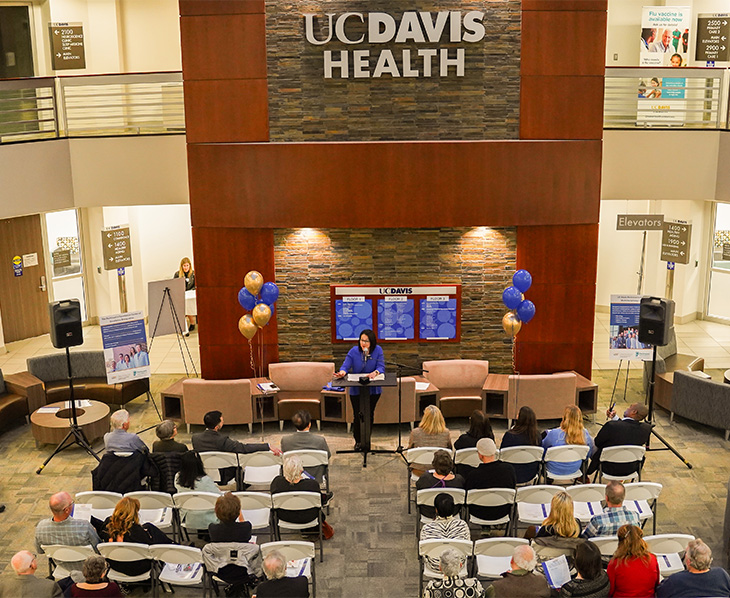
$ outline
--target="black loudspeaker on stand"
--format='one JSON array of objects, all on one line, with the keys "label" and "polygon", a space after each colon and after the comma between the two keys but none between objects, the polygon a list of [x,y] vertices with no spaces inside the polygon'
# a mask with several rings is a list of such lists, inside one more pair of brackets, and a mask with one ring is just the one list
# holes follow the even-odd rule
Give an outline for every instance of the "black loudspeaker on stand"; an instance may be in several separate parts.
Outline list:
[{"label": "black loudspeaker on stand", "polygon": [[667,448],[663,449],[651,449],[647,443],[648,450],[669,450],[683,462],[690,470],[693,466],[673,447],[654,430],[654,397],[657,351],[657,346],[665,346],[671,339],[675,306],[675,301],[647,296],[641,298],[639,320],[639,342],[653,346],[651,375],[648,390],[648,420],[651,425],[651,433]]},{"label": "black loudspeaker on stand", "polygon": [[70,410],[69,432],[52,453],[36,471],[38,475],[56,455],[70,446],[77,445],[82,448],[98,461],[100,461],[99,457],[93,451],[82,429],[78,424],[78,414],[74,394],[72,368],[69,347],[83,345],[82,324],[80,306],[80,302],[74,299],[49,303],[50,329],[50,335],[52,343],[55,348],[65,348],[67,364],[67,374],[69,386]]}]

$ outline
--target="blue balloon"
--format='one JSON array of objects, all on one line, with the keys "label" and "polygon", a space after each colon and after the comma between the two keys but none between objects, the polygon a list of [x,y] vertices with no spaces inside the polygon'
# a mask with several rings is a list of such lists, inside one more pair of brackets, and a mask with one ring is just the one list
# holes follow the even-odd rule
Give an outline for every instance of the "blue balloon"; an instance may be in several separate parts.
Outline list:
[{"label": "blue balloon", "polygon": [[534,317],[535,313],[535,307],[534,303],[529,300],[523,300],[519,305],[516,310],[519,318],[522,322],[527,323]]},{"label": "blue balloon", "polygon": [[516,309],[522,300],[522,294],[515,286],[511,286],[504,290],[502,297],[503,302],[507,308],[511,310]]},{"label": "blue balloon", "polygon": [[279,288],[275,283],[271,282],[265,282],[262,287],[260,293],[261,298],[264,303],[270,306],[272,306],[278,298],[279,294]]},{"label": "blue balloon", "polygon": [[238,300],[240,304],[244,309],[248,311],[252,310],[255,306],[257,302],[256,297],[249,292],[244,286],[238,291]]},{"label": "blue balloon", "polygon": [[513,276],[513,284],[520,292],[525,293],[530,287],[532,283],[532,276],[527,270],[521,269],[516,272]]}]

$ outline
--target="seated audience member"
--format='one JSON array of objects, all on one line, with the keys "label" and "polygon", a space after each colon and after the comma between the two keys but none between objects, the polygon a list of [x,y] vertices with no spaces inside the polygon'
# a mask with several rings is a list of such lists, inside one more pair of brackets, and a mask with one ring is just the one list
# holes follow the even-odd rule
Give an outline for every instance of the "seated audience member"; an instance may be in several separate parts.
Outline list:
[{"label": "seated audience member", "polygon": [[108,568],[106,560],[101,555],[94,555],[88,557],[84,563],[82,570],[85,582],[75,583],[71,586],[69,594],[72,598],[80,597],[119,598],[125,597],[118,584],[113,581],[104,581]]},{"label": "seated audience member", "polygon": [[616,535],[619,528],[625,524],[638,525],[640,524],[639,514],[627,508],[623,504],[625,493],[625,489],[622,483],[617,481],[611,481],[606,487],[606,506],[602,513],[593,516],[583,532],[582,537],[587,538],[601,536]]},{"label": "seated audience member", "polygon": [[[313,479],[303,476],[303,466],[299,457],[295,455],[284,457],[283,468],[283,473],[272,480],[269,491],[272,495],[285,492],[317,492],[321,497],[323,507],[331,496],[320,492],[319,484]],[[279,508],[277,514],[280,519],[292,523],[306,523],[317,519],[321,507],[315,507],[310,509],[294,511]],[[318,527],[314,527],[304,531],[318,531]]]},{"label": "seated audience member", "polygon": [[[206,474],[202,461],[197,453],[192,451],[182,454],[181,461],[181,471],[175,475],[175,485],[178,492],[209,492],[217,494],[223,494],[215,482]],[[182,520],[187,527],[199,530],[203,529],[207,530],[211,523],[219,523],[214,511],[193,511],[181,509],[180,513]]]},{"label": "seated audience member", "polygon": [[423,596],[425,598],[448,598],[459,596],[478,598],[484,596],[484,589],[480,581],[476,578],[460,577],[459,573],[463,566],[463,559],[461,554],[453,548],[447,548],[441,553],[438,567],[444,578],[431,580],[426,587]]},{"label": "seated audience member", "polygon": [[470,426],[467,432],[461,435],[454,443],[454,449],[458,450],[468,448],[475,448],[478,440],[482,438],[490,438],[494,441],[494,434],[488,417],[482,410],[474,410],[470,417]]},{"label": "seated audience member", "polygon": [[[139,518],[140,502],[134,497],[124,497],[117,504],[113,513],[104,522],[104,526],[101,535],[103,541],[110,542],[129,542],[148,545],[157,544],[169,544],[173,543],[164,533],[151,523],[140,525]],[[110,563],[114,569],[126,575],[134,576],[143,574],[150,570],[151,564],[150,560],[128,562],[118,561],[110,559]]]},{"label": "seated audience member", "polygon": [[113,430],[104,435],[105,452],[131,452],[136,451],[145,452],[149,451],[146,445],[137,434],[128,432],[130,424],[130,415],[128,411],[124,409],[120,409],[110,416],[110,423]]},{"label": "seated audience member", "polygon": [[[429,405],[425,409],[421,420],[417,428],[411,431],[407,448],[434,447],[439,447],[451,449],[452,445],[450,438],[450,431],[446,427],[444,418],[439,408],[434,405]],[[424,470],[412,468],[412,473],[416,476],[423,475]]]},{"label": "seated audience member", "polygon": [[156,427],[156,434],[159,439],[153,443],[153,453],[174,452],[182,453],[187,452],[188,448],[184,443],[180,443],[174,439],[178,432],[177,426],[172,420],[165,420]]},{"label": "seated audience member", "polygon": [[[588,458],[594,450],[593,440],[587,430],[584,429],[582,413],[579,407],[569,404],[565,409],[560,427],[548,430],[542,441],[543,449],[559,446],[570,445],[585,445],[589,447]],[[581,461],[562,463],[549,462],[546,466],[548,476],[553,475],[567,475],[573,472],[581,466]]]},{"label": "seated audience member", "polygon": [[[315,450],[326,451],[328,458],[332,456],[326,440],[323,436],[311,433],[311,424],[312,420],[309,412],[305,410],[299,410],[292,418],[292,422],[297,431],[293,434],[283,436],[281,440],[281,448],[282,452],[302,450]],[[322,483],[325,471],[325,466],[317,466],[308,468],[308,472],[320,483]]]},{"label": "seated audience member", "polygon": [[[66,492],[60,492],[51,496],[49,503],[52,514],[51,518],[42,520],[36,525],[35,536],[36,550],[43,553],[41,545],[62,545],[79,546],[92,545],[95,549],[100,540],[98,535],[91,523],[82,519],[76,519],[72,517],[74,505],[73,498]],[[77,566],[71,567],[80,570],[82,562],[78,562]]]},{"label": "seated audience member", "polygon": [[544,576],[532,574],[537,564],[537,559],[533,548],[528,545],[520,545],[514,549],[510,564],[511,570],[502,574],[502,578],[493,582],[486,590],[486,597],[513,598],[548,598],[551,594],[550,588]]},{"label": "seated audience member", "polygon": [[609,596],[610,588],[609,578],[603,569],[600,549],[592,542],[588,541],[576,546],[575,563],[576,577],[561,587],[558,595],[562,598],[604,598]]},{"label": "seated audience member", "polygon": [[551,509],[550,513],[537,532],[536,537],[547,537],[552,536],[568,538],[575,538],[579,537],[581,529],[579,521],[575,518],[574,511],[574,506],[572,498],[566,491],[562,490],[554,495],[551,501]]},{"label": "seated audience member", "polygon": [[294,598],[309,598],[308,581],[305,576],[291,577],[285,577],[287,564],[283,556],[277,551],[272,551],[263,559],[263,570],[267,580],[258,585],[253,598],[279,598],[283,597]]},{"label": "seated audience member", "polygon": [[638,598],[653,597],[655,593],[655,589],[660,580],[659,566],[655,555],[650,553],[647,545],[643,538],[643,533],[640,527],[633,525],[623,525],[617,530],[618,546],[608,565],[607,570],[611,588],[610,595],[617,598],[634,597]]},{"label": "seated audience member", "polygon": [[[424,525],[421,531],[420,540],[443,539],[456,539],[471,540],[470,531],[467,522],[455,516],[456,509],[453,497],[446,493],[442,493],[437,495],[434,501],[436,518],[435,520]],[[439,564],[438,559],[426,556],[427,565],[434,571],[439,571]]]},{"label": "seated audience member", "polygon": [[[212,523],[208,526],[208,530],[211,542],[216,543],[246,543],[250,541],[252,536],[252,524],[244,520],[241,510],[241,503],[239,498],[230,492],[227,492],[217,499],[215,507],[215,514],[220,523]],[[217,570],[216,575],[229,584],[240,584],[247,582],[249,571],[244,567],[233,564],[228,564]]]},{"label": "seated audience member", "polygon": [[0,598],[60,598],[63,594],[62,590],[54,580],[35,576],[38,565],[36,556],[28,551],[20,551],[13,556],[10,563],[15,575],[0,577]]},{"label": "seated audience member", "polygon": [[656,591],[657,598],[695,598],[701,596],[730,597],[730,577],[724,569],[717,567],[711,569],[712,557],[712,550],[699,538],[689,542],[685,555],[686,571],[681,571],[670,576],[660,583]]},{"label": "seated audience member", "polygon": [[[454,464],[450,454],[446,451],[435,451],[432,463],[433,471],[426,472],[420,477],[416,483],[416,490],[444,488],[459,488],[463,489],[465,486],[465,480],[461,475],[453,473]],[[434,518],[435,514],[435,509],[427,505],[420,506],[420,511],[425,517]]]},{"label": "seated audience member", "polygon": [[[515,472],[511,464],[505,463],[497,459],[497,449],[493,439],[483,438],[477,442],[478,455],[481,462],[478,468],[468,475],[465,486],[467,491],[475,489],[504,488],[516,488]],[[486,520],[498,520],[510,514],[510,505],[499,506],[493,507],[472,505],[470,509],[470,515]]]},{"label": "seated audience member", "polygon": [[[522,406],[518,414],[518,417],[515,423],[504,435],[501,442],[500,448],[507,448],[517,446],[541,446],[541,437],[537,425],[537,421],[535,413],[531,407],[527,406]],[[534,463],[518,464],[512,464],[514,468],[518,485],[527,483],[533,480],[537,476],[540,465],[540,461]]]},{"label": "seated audience member", "polygon": [[[604,448],[622,445],[647,445],[651,432],[651,424],[642,421],[648,415],[648,409],[644,404],[634,403],[625,410],[623,418],[619,419],[613,410],[607,413],[608,417],[612,419],[604,424],[594,440],[596,450],[589,465],[588,474],[598,471],[601,453]],[[614,476],[628,476],[640,468],[642,463],[638,461],[629,463],[605,463],[603,467],[604,473]]]}]

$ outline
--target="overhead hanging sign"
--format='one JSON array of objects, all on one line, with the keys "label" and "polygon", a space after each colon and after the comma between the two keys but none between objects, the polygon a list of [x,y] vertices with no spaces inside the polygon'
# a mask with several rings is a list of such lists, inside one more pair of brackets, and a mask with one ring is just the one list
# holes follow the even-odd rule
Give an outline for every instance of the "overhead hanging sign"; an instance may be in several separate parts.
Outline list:
[{"label": "overhead hanging sign", "polygon": [[52,70],[86,69],[85,56],[85,51],[83,27],[82,23],[49,23],[49,29],[51,41],[52,63]]},{"label": "overhead hanging sign", "polygon": [[630,214],[619,214],[617,217],[616,231],[633,231],[656,230],[663,230],[664,215]]},{"label": "overhead hanging sign", "polygon": [[699,14],[697,20],[696,60],[707,62],[726,62],[730,61],[730,13],[711,13],[707,14]]}]

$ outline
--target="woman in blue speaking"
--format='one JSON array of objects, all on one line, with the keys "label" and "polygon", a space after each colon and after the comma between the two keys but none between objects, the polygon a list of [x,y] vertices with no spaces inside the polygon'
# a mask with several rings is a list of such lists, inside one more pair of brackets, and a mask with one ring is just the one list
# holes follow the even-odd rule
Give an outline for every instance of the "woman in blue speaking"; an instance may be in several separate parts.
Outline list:
[{"label": "woman in blue speaking", "polygon": [[[383,350],[378,344],[373,330],[367,329],[360,332],[359,344],[350,349],[339,371],[334,374],[335,379],[343,378],[348,373],[367,375],[371,379],[378,375],[385,373],[385,366]],[[360,422],[363,415],[360,408],[360,392],[370,392],[370,423],[372,425],[375,408],[381,393],[381,387],[368,386],[366,387],[349,387],[349,393],[355,419],[353,427],[353,433],[355,441],[355,450],[369,450],[369,434],[366,439],[362,439]],[[363,440],[368,446],[362,446]]]}]

